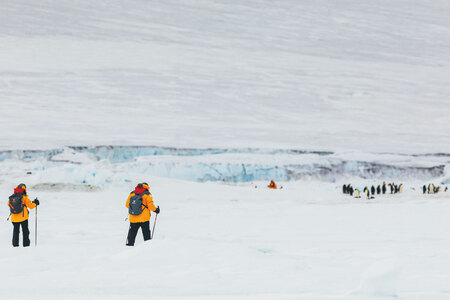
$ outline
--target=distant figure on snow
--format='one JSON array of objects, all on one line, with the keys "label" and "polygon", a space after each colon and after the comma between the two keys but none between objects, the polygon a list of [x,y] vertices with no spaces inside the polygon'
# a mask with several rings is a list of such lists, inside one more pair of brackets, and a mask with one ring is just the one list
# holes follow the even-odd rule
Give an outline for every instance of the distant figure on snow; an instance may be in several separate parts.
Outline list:
[{"label": "distant figure on snow", "polygon": [[134,246],[136,235],[140,227],[143,234],[144,241],[151,240],[150,224],[151,210],[157,214],[161,213],[159,207],[155,207],[151,193],[149,191],[149,187],[147,183],[141,183],[136,186],[134,191],[131,192],[126,202],[126,206],[129,210],[129,217],[130,225],[128,233],[126,245],[129,246]]},{"label": "distant figure on snow", "polygon": [[385,194],[387,189],[386,187],[386,183],[384,182],[383,181],[382,189],[382,193]]},{"label": "distant figure on snow", "polygon": [[354,190],[355,198],[361,198],[360,193],[358,189],[356,189]]},{"label": "distant figure on snow", "polygon": [[426,185],[423,185],[423,193],[424,195],[427,191],[427,189]]},{"label": "distant figure on snow", "polygon": [[30,241],[29,236],[30,232],[28,226],[28,219],[29,215],[28,208],[33,209],[39,204],[38,198],[31,202],[27,194],[26,189],[26,185],[22,183],[17,186],[14,190],[14,194],[9,197],[8,205],[10,208],[10,215],[11,221],[13,225],[13,236],[12,243],[14,247],[18,247],[19,243],[20,227],[22,227],[23,239],[23,247],[27,247],[30,245]]},{"label": "distant figure on snow", "polygon": [[371,194],[374,195],[376,191],[374,186],[372,184],[371,190]]},{"label": "distant figure on snow", "polygon": [[393,194],[394,194],[395,188],[394,189],[394,184],[388,184],[388,185],[390,188],[390,193]]},{"label": "distant figure on snow", "polygon": [[270,184],[267,186],[271,189],[277,189],[277,185],[275,184],[274,180],[271,180]]},{"label": "distant figure on snow", "polygon": [[377,187],[377,194],[380,194],[381,192],[381,188],[379,184]]}]

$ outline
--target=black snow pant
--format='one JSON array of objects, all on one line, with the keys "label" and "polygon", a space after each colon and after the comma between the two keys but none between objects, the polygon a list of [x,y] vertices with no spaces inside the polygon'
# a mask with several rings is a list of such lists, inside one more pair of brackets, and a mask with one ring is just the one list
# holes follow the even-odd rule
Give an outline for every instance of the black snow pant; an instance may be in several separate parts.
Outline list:
[{"label": "black snow pant", "polygon": [[12,243],[14,247],[19,247],[19,243],[20,227],[22,227],[23,237],[23,246],[26,247],[30,245],[30,241],[29,236],[30,232],[28,226],[28,220],[26,220],[22,222],[12,222],[13,226],[13,236]]},{"label": "black snow pant", "polygon": [[142,230],[144,241],[151,240],[150,223],[148,220],[147,222],[135,223],[130,223],[126,246],[134,246],[136,236],[139,228],[143,229]]}]

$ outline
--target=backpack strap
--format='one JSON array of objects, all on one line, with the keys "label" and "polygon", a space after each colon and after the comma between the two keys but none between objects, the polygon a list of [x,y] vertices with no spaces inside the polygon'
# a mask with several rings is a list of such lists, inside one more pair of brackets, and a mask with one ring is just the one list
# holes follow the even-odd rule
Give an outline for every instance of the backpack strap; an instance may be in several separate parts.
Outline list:
[{"label": "backpack strap", "polygon": [[[145,192],[141,195],[149,195],[150,194],[148,190],[144,191]],[[147,206],[142,203],[142,204],[145,208],[149,209],[148,206]]]}]

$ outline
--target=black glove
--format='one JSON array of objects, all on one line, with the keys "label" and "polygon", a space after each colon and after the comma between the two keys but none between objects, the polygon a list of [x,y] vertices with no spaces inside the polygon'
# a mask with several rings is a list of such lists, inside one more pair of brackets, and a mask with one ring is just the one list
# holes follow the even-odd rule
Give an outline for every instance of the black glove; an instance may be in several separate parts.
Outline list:
[{"label": "black glove", "polygon": [[37,198],[33,201],[31,202],[34,203],[35,203],[37,207],[40,203],[39,200]]},{"label": "black glove", "polygon": [[158,206],[155,211],[156,214],[159,214],[160,213],[160,209],[159,206]]}]

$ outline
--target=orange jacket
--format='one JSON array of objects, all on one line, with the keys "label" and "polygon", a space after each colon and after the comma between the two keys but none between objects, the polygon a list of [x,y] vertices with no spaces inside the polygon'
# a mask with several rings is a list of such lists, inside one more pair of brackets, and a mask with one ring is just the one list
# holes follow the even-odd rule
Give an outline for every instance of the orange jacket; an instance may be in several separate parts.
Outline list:
[{"label": "orange jacket", "polygon": [[269,188],[273,189],[277,189],[277,187],[274,181],[272,180],[268,186]]},{"label": "orange jacket", "polygon": [[[31,202],[27,195],[23,195],[22,200],[24,207],[22,212],[18,214],[11,214],[11,221],[14,222],[22,222],[28,219],[29,215],[28,210],[28,208],[33,209],[36,207],[36,204]],[[10,203],[10,202],[8,199],[8,208]]]},{"label": "orange jacket", "polygon": [[[146,193],[142,195],[142,201],[145,206],[142,213],[139,215],[129,215],[129,219],[131,223],[140,223],[149,221],[151,215],[150,210],[155,211],[156,210],[151,193]],[[126,207],[129,208],[130,198],[134,196],[136,192],[131,192],[126,202]]]}]

